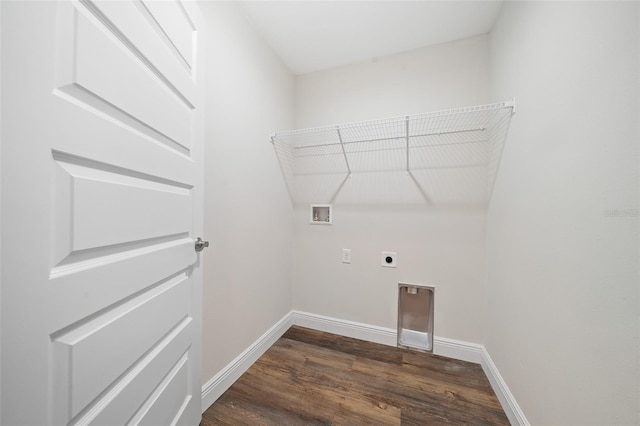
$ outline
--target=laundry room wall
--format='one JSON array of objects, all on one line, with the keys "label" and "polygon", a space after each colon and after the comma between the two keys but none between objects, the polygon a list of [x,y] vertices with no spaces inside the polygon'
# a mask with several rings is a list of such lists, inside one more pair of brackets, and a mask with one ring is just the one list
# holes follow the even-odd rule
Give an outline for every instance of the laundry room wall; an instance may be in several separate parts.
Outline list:
[{"label": "laundry room wall", "polygon": [[517,112],[513,118],[488,215],[487,244],[488,270],[484,344],[530,423],[574,425],[639,424],[639,385],[638,210],[639,78],[639,2],[506,2],[490,37],[491,93],[494,97],[517,96]]},{"label": "laundry room wall", "polygon": [[372,58],[368,61],[299,76],[296,80],[296,98],[295,123],[298,128],[319,126],[421,113],[478,104],[487,103],[488,77],[487,36],[480,36],[426,47],[389,56]]},{"label": "laundry room wall", "polygon": [[231,2],[201,2],[200,5],[207,20],[207,84],[205,169],[205,236],[212,244],[204,253],[203,383],[209,380],[252,344],[291,310],[292,208],[272,146],[268,143],[270,133],[277,128],[290,128],[293,124],[294,80],[287,68],[250,26],[238,5]]},{"label": "laundry room wall", "polygon": [[[485,273],[485,207],[476,205],[429,205],[425,202],[409,203],[388,202],[401,187],[414,185],[407,176],[382,190],[356,173],[345,185],[362,185],[359,194],[368,200],[362,203],[342,199],[339,192],[333,205],[333,226],[309,225],[309,206],[305,203],[296,206],[294,216],[293,307],[298,310],[383,327],[396,328],[398,282],[435,285],[435,335],[471,342],[482,342],[481,320]],[[411,51],[296,77],[296,128],[330,125],[404,115],[488,103],[488,40],[486,35]],[[381,267],[381,251],[397,252],[397,269]],[[352,252],[351,264],[341,263],[342,248],[349,248]]]}]

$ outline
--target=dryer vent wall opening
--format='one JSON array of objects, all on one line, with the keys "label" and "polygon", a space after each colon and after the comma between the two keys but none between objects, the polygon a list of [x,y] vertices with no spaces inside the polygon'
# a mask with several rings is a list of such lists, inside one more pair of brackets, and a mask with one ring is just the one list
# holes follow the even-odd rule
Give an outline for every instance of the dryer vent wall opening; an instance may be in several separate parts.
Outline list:
[{"label": "dryer vent wall opening", "polygon": [[399,283],[398,300],[398,319],[397,342],[398,347],[410,348],[428,352],[433,352],[434,308],[434,287],[419,285]]}]

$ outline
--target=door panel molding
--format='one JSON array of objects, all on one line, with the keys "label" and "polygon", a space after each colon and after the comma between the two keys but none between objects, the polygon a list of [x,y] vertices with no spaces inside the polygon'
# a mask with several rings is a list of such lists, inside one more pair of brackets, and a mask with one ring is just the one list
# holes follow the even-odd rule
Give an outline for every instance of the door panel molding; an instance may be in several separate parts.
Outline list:
[{"label": "door panel molding", "polygon": [[[60,410],[69,410],[65,423],[76,416],[131,368],[135,366],[137,360],[160,344],[168,330],[173,330],[188,318],[191,292],[188,276],[184,273],[110,309],[80,321],[60,332],[53,333],[51,337],[53,345],[54,387],[60,395],[65,395],[66,399],[54,405]],[[65,417],[58,415],[58,419]]]},{"label": "door panel molding", "polygon": [[[67,100],[76,100],[77,104],[84,105],[128,126],[186,155],[190,151],[192,114],[194,109],[195,85],[183,69],[172,73],[183,76],[180,88],[176,86],[157,68],[95,7],[86,8],[81,5],[94,5],[88,1],[78,5],[85,13],[70,5],[62,5],[59,20],[63,28],[59,30],[56,67],[56,88],[59,95],[64,94]],[[109,5],[105,2],[102,7],[118,8],[128,3]],[[112,73],[127,78],[113,78]],[[138,13],[134,7],[132,13]]]}]

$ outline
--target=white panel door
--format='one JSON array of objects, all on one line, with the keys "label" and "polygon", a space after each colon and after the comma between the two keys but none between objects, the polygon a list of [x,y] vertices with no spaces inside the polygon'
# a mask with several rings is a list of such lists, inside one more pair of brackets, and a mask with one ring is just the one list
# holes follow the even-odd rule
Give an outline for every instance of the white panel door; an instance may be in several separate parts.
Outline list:
[{"label": "white panel door", "polygon": [[199,424],[201,409],[201,255],[194,251],[194,239],[202,233],[202,168],[204,127],[203,38],[201,17],[194,2],[166,1],[84,1],[1,2],[2,33],[1,218],[2,243],[1,342],[1,425],[50,425]]}]

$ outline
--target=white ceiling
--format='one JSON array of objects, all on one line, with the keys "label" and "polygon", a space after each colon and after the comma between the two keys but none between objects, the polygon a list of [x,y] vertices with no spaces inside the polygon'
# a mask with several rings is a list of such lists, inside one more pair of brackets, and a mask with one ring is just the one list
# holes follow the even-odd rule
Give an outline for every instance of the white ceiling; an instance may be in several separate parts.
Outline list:
[{"label": "white ceiling", "polygon": [[361,1],[337,0],[298,1],[241,1],[247,16],[261,35],[286,64],[294,74],[299,75],[445,42],[462,39],[488,33],[497,19],[503,0],[416,0],[412,1],[396,0],[381,1],[377,0]]}]

